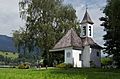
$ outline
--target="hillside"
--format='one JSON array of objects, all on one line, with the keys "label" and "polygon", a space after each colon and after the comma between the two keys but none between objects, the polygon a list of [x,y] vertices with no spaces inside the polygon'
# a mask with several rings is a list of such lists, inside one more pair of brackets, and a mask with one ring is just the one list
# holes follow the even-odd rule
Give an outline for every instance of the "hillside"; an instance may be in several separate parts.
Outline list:
[{"label": "hillside", "polygon": [[12,58],[13,59],[18,58],[18,53],[6,52],[4,52],[0,51],[0,55],[4,56],[5,57]]},{"label": "hillside", "polygon": [[[16,48],[15,48],[13,39],[14,38],[3,35],[0,35],[0,51],[11,52],[17,52]],[[35,48],[34,51],[35,52],[31,54],[31,53],[28,54],[35,55],[40,55],[40,49],[39,48]]]},{"label": "hillside", "polygon": [[4,35],[0,35],[0,51],[7,51],[12,52],[16,52],[16,49],[14,45],[14,41],[13,41],[12,37],[9,37]]}]

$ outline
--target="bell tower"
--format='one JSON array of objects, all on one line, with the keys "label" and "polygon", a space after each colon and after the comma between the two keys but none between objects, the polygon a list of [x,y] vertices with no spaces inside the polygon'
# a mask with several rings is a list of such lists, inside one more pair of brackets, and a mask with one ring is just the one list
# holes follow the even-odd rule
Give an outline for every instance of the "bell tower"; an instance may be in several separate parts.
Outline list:
[{"label": "bell tower", "polygon": [[90,17],[88,13],[87,9],[86,7],[86,11],[84,16],[83,19],[80,24],[81,32],[80,36],[83,37],[89,37],[93,38],[93,24],[94,24]]}]

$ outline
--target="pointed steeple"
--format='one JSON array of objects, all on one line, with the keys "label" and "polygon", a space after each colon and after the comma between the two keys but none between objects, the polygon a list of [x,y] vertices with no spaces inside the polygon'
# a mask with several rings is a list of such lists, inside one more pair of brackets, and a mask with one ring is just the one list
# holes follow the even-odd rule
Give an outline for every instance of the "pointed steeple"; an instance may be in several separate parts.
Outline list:
[{"label": "pointed steeple", "polygon": [[81,22],[81,24],[87,23],[92,24],[94,24],[90,17],[88,13],[87,9],[86,7],[86,11],[83,19]]}]

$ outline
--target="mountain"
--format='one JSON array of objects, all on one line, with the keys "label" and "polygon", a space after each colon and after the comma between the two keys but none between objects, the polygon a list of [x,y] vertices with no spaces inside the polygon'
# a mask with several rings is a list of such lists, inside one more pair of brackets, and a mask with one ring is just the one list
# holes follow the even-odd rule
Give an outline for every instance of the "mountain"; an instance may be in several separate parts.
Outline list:
[{"label": "mountain", "polygon": [[0,51],[7,51],[12,52],[16,52],[16,47],[15,49],[13,38],[11,37],[9,37],[5,35],[0,35]]}]

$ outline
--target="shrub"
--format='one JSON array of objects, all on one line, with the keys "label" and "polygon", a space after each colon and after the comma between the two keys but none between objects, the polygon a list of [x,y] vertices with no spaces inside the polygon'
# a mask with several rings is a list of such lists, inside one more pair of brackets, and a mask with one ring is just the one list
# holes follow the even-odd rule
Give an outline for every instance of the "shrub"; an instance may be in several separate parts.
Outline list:
[{"label": "shrub", "polygon": [[112,58],[108,57],[103,57],[105,58],[101,58],[101,63],[103,68],[105,68],[112,67],[113,63]]},{"label": "shrub", "polygon": [[17,67],[20,69],[29,69],[31,67],[29,65],[25,64],[21,64]]},{"label": "shrub", "polygon": [[65,65],[68,67],[66,68],[73,68],[73,66],[74,65],[70,64]]},{"label": "shrub", "polygon": [[95,68],[97,67],[93,61],[90,61],[90,67]]},{"label": "shrub", "polygon": [[58,68],[72,68],[74,66],[71,64],[62,63],[55,66]]}]

